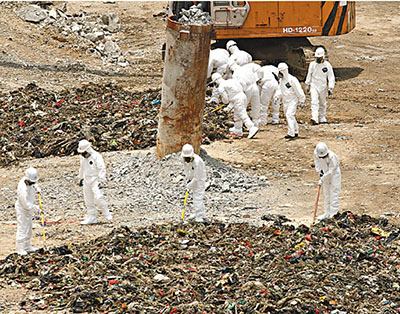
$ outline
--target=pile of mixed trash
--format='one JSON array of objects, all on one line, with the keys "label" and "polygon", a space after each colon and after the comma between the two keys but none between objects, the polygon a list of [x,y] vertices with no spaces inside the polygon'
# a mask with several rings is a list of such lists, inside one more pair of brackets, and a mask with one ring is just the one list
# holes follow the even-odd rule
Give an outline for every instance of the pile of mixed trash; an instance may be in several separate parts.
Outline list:
[{"label": "pile of mixed trash", "polygon": [[77,313],[86,312],[186,313],[400,313],[400,228],[383,219],[372,218],[366,215],[358,216],[346,211],[326,221],[309,228],[303,225],[297,227],[276,223],[257,227],[246,224],[226,224],[218,223],[190,225],[160,225],[134,230],[122,227],[114,230],[109,234],[86,243],[43,250],[25,257],[14,254],[0,262],[0,285],[24,287],[30,290],[18,306],[25,311],[67,309]]},{"label": "pile of mixed trash", "polygon": [[[112,84],[104,85],[89,84],[83,87],[56,93],[41,88],[32,83],[11,93],[0,94],[0,145],[1,149],[0,166],[9,164],[23,157],[34,157],[39,158],[52,155],[57,156],[70,155],[76,152],[77,144],[80,139],[86,138],[92,141],[95,147],[101,151],[109,151],[127,149],[141,149],[155,145],[158,122],[158,113],[161,101],[160,90],[151,90],[139,93],[130,92]],[[207,106],[205,112],[204,138],[203,143],[225,138],[228,130],[228,117],[222,110],[211,112],[215,107]]]}]

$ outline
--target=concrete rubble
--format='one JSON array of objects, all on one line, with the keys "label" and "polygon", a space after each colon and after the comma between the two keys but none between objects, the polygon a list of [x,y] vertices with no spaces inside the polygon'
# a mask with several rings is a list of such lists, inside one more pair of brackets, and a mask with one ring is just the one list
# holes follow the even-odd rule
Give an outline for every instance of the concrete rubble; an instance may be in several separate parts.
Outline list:
[{"label": "concrete rubble", "polygon": [[112,12],[99,16],[87,14],[83,11],[72,15],[68,13],[67,4],[62,5],[52,6],[50,3],[43,8],[44,5],[28,5],[20,7],[16,11],[17,15],[27,22],[38,23],[43,27],[47,27],[54,26],[63,36],[67,37],[74,35],[78,37],[80,49],[81,48],[100,56],[104,63],[109,63],[116,64],[122,67],[130,65],[126,59],[127,53],[121,50],[114,35],[121,30],[121,23],[118,15]]},{"label": "concrete rubble", "polygon": [[201,4],[197,4],[199,5],[194,5],[189,8],[189,10],[183,9],[182,9],[180,13],[180,17],[177,21],[183,24],[192,24],[203,25],[212,23],[210,14],[207,12],[203,12],[201,8]]}]

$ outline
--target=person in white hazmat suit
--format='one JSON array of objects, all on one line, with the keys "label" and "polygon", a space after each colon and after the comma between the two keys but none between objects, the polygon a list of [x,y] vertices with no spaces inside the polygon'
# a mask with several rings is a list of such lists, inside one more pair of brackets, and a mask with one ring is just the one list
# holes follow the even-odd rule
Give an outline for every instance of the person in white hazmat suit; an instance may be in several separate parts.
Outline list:
[{"label": "person in white hazmat suit", "polygon": [[242,86],[244,92],[247,98],[246,109],[250,104],[250,116],[256,127],[258,127],[260,115],[260,92],[257,84],[258,78],[257,71],[262,67],[259,65],[251,62],[242,66],[238,65],[231,60],[229,64],[229,68],[232,72],[232,78],[237,80]]},{"label": "person in white hazmat suit", "polygon": [[230,112],[233,108],[234,112],[234,127],[228,130],[234,135],[239,137],[243,136],[243,123],[249,131],[248,138],[251,139],[257,134],[259,129],[254,124],[248,115],[246,110],[247,98],[243,90],[242,86],[237,80],[233,79],[224,80],[219,73],[214,73],[212,76],[212,81],[218,85],[216,95],[222,98],[221,99],[224,104],[228,104],[224,109],[225,112]]},{"label": "person in white hazmat suit", "polygon": [[271,124],[279,124],[279,119],[280,101],[281,97],[278,82],[279,82],[278,73],[278,68],[272,65],[267,65],[260,68],[257,73],[259,79],[258,84],[260,88],[260,112],[259,125],[262,126],[268,124],[269,108],[271,101],[272,103],[272,117]]},{"label": "person in white hazmat suit", "polygon": [[182,148],[181,155],[183,162],[184,166],[184,170],[187,182],[186,188],[193,193],[193,202],[194,212],[189,216],[188,220],[193,220],[196,222],[203,222],[206,220],[206,216],[204,202],[204,197],[206,185],[206,171],[205,164],[201,157],[194,153],[193,146],[189,144],[185,144]]},{"label": "person in white hazmat suit", "polygon": [[225,76],[227,70],[229,57],[230,55],[228,51],[224,49],[220,48],[210,50],[209,60],[208,67],[208,71],[207,78],[211,77],[212,73],[218,73],[222,75],[220,76]]},{"label": "person in white hazmat suit", "polygon": [[314,153],[315,168],[316,172],[320,174],[320,178],[319,183],[322,187],[324,198],[324,205],[325,213],[318,217],[319,221],[333,217],[339,210],[339,196],[341,189],[341,173],[338,159],[335,153],[328,149],[327,145],[323,142],[319,142],[316,146]]},{"label": "person in white hazmat suit", "polygon": [[306,79],[307,91],[309,91],[311,95],[311,122],[314,126],[320,123],[327,123],[326,113],[327,109],[327,96],[333,94],[335,83],[335,78],[332,66],[328,61],[324,60],[325,56],[325,52],[324,48],[320,47],[316,49],[315,54],[316,60],[310,63]]},{"label": "person in white hazmat suit", "polygon": [[36,251],[38,248],[31,245],[32,233],[32,223],[33,211],[39,208],[34,204],[36,194],[41,192],[38,183],[38,171],[34,168],[30,167],[25,172],[25,176],[19,181],[17,189],[17,200],[15,204],[17,222],[16,241],[16,250],[19,255],[26,255],[27,253]]},{"label": "person in white hazmat suit", "polygon": [[236,42],[232,40],[229,40],[226,45],[226,49],[229,51],[230,55],[229,59],[234,62],[240,66],[242,66],[248,63],[252,62],[252,56],[248,53],[245,51],[239,49]]},{"label": "person in white hazmat suit", "polygon": [[109,210],[107,203],[101,190],[98,184],[104,184],[106,181],[106,167],[103,159],[101,155],[93,149],[90,142],[86,140],[80,140],[78,147],[78,152],[80,155],[80,164],[79,177],[80,181],[79,185],[83,187],[84,198],[87,212],[85,219],[80,223],[84,225],[93,224],[97,223],[97,208],[101,210],[104,216],[107,221],[112,221],[112,215]]},{"label": "person in white hazmat suit", "polygon": [[299,133],[299,129],[298,124],[295,117],[298,103],[303,108],[305,104],[305,95],[299,82],[297,78],[289,74],[288,67],[287,63],[281,63],[278,65],[279,75],[279,88],[281,93],[281,97],[287,122],[288,128],[288,133],[284,138],[291,140],[297,138]]}]

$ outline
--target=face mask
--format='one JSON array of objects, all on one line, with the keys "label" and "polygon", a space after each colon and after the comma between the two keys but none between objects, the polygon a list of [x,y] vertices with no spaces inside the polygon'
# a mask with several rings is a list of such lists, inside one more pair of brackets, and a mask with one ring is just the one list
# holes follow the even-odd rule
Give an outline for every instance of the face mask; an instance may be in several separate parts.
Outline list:
[{"label": "face mask", "polygon": [[193,158],[194,157],[184,157],[184,161],[187,163],[192,162]]},{"label": "face mask", "polygon": [[318,57],[316,60],[317,63],[322,63],[323,61],[323,57]]},{"label": "face mask", "polygon": [[279,78],[283,78],[283,73],[281,72],[279,72],[278,75]]},{"label": "face mask", "polygon": [[88,158],[90,155],[90,153],[89,153],[85,151],[86,152],[81,153],[81,154],[84,158]]},{"label": "face mask", "polygon": [[28,180],[25,180],[25,184],[28,186],[31,186],[35,184],[36,183]]},{"label": "face mask", "polygon": [[327,154],[324,156],[319,158],[323,158],[324,159],[328,157],[328,154]]}]

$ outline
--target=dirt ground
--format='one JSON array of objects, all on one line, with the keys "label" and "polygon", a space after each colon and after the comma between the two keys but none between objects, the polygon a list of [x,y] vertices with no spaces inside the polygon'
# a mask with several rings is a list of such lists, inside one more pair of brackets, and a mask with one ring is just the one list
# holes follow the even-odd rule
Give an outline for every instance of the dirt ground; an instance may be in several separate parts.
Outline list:
[{"label": "dirt ground", "polygon": [[[400,80],[398,50],[400,46],[400,16],[392,14],[400,9],[399,2],[358,2],[357,7],[357,28],[349,34],[338,37],[313,38],[313,44],[323,44],[327,48],[338,79],[334,97],[329,100],[328,120],[332,123],[322,126],[309,126],[310,106],[308,98],[306,109],[299,110],[300,139],[288,142],[282,138],[286,133],[286,125],[264,127],[254,141],[247,139],[217,142],[204,147],[211,156],[255,174],[266,176],[270,182],[268,187],[248,196],[249,200],[256,199],[264,210],[248,210],[229,216],[222,210],[213,216],[218,219],[260,223],[259,217],[265,212],[284,214],[298,223],[310,223],[318,178],[313,168],[313,148],[318,141],[324,141],[340,158],[342,173],[341,209],[378,216],[384,214],[395,220],[399,220],[400,183],[398,166],[400,162]],[[56,90],[80,85],[90,81],[99,82],[116,81],[127,89],[140,90],[160,86],[162,73],[160,50],[164,34],[164,23],[160,17],[152,17],[163,9],[165,2],[119,2],[115,4],[88,2],[68,2],[68,11],[83,9],[87,12],[115,12],[120,15],[123,29],[118,35],[120,47],[131,52],[127,58],[131,65],[116,75],[112,65],[103,65],[101,60],[75,47],[73,37],[64,43],[53,31],[24,22],[14,15],[13,6],[2,8],[0,19],[0,70],[2,74],[0,91],[8,91],[23,86],[34,80],[40,86]],[[16,166],[0,169],[0,184],[2,188],[16,189],[17,182],[28,164],[36,164],[44,177],[59,176],[66,167],[71,173],[77,166],[77,157],[25,161]],[[111,230],[111,225],[102,224],[88,228],[79,226],[77,221],[83,214],[81,202],[73,216],[68,218],[71,222],[61,227],[57,226],[50,227],[47,245],[56,245],[67,242],[81,241]],[[0,259],[14,251],[15,224],[3,220],[0,230]],[[115,226],[131,220],[133,226],[165,221],[171,217],[161,217],[156,213],[148,215],[143,212],[117,217]],[[40,70],[38,66],[71,62],[82,61],[90,71],[74,72],[65,71],[51,72]],[[50,234],[60,227],[63,234],[52,239]],[[14,200],[10,198],[8,207],[2,210],[12,211]],[[9,291],[1,294],[5,298],[16,295]],[[27,68],[20,65],[24,62],[35,66]],[[40,237],[35,237],[35,243],[41,245]],[[81,195],[76,194],[77,201],[82,202]]]}]

